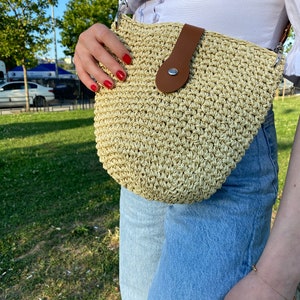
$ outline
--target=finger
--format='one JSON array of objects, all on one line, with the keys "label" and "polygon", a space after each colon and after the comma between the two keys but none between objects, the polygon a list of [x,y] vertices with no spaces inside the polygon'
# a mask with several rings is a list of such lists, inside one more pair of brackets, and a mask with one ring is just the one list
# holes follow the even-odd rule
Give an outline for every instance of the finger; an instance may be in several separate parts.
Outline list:
[{"label": "finger", "polygon": [[[87,32],[80,37],[82,45],[87,45],[88,50],[95,60],[100,62],[104,66],[118,79],[122,81],[126,80],[126,72],[122,65],[118,62],[112,54],[118,57],[119,59],[127,64],[131,63],[131,57],[129,52],[123,44],[114,33],[105,26],[101,24],[96,24],[90,28],[91,31]],[[103,73],[99,71],[99,69],[95,68],[95,65],[90,65],[91,69],[93,69],[88,72],[98,81],[103,81]],[[82,57],[82,61],[84,62],[85,57]],[[95,37],[94,39],[89,36]]]},{"label": "finger", "polygon": [[[113,53],[117,56],[122,56],[122,60],[127,64],[131,63],[131,57],[128,50],[125,47],[119,40],[114,33],[105,26],[100,24],[95,24],[80,35],[75,51],[75,56],[74,60],[79,76],[84,76],[86,83],[91,85],[91,80],[87,78],[87,73],[97,81],[101,83],[105,86],[111,87],[112,79],[107,76],[99,66],[97,62],[98,60],[104,66],[118,79],[122,81],[126,80],[126,73],[124,69],[116,60],[111,53]],[[113,48],[108,51],[108,47]],[[107,44],[106,48],[103,47]]]},{"label": "finger", "polygon": [[111,89],[114,87],[114,83],[112,79],[100,69],[96,62],[92,59],[91,60],[90,66],[94,64],[99,71],[99,73],[102,73],[101,79],[97,81],[94,77],[93,79],[90,74],[91,74],[90,71],[87,71],[86,64],[82,63],[82,62],[75,52],[74,58],[74,62],[76,66],[76,69],[78,76],[84,85],[92,91],[96,93],[99,89],[99,83],[105,87],[109,89]]},{"label": "finger", "polygon": [[102,24],[95,24],[95,26],[92,26],[90,30],[95,31],[95,36],[98,42],[104,45],[123,62],[126,64],[131,64],[132,59],[131,55],[129,51],[120,40],[115,33]]},{"label": "finger", "polygon": [[[106,70],[105,71],[112,74],[117,80],[124,81],[126,78],[126,72],[123,66],[103,47],[99,47],[94,53],[94,57],[86,56],[88,55],[80,56],[82,62],[85,67],[86,65],[86,71],[99,82],[103,82],[105,79],[109,79],[104,75],[103,69],[99,67],[99,61]],[[95,63],[90,63],[92,59]]]}]

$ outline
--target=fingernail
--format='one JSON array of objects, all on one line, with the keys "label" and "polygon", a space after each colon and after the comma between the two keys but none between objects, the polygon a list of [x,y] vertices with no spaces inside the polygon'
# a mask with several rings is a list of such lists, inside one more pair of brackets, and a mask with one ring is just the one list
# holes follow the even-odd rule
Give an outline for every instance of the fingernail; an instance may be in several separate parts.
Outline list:
[{"label": "fingernail", "polygon": [[90,87],[93,92],[97,92],[99,88],[96,84],[92,84],[91,87]]},{"label": "fingernail", "polygon": [[113,88],[113,83],[108,80],[105,80],[103,83],[103,84],[106,88],[111,89]]},{"label": "fingernail", "polygon": [[132,60],[132,58],[127,54],[125,54],[122,58],[123,62],[127,64],[131,64]]},{"label": "fingernail", "polygon": [[116,75],[119,80],[124,81],[126,77],[126,74],[122,71],[120,70],[116,72]]}]

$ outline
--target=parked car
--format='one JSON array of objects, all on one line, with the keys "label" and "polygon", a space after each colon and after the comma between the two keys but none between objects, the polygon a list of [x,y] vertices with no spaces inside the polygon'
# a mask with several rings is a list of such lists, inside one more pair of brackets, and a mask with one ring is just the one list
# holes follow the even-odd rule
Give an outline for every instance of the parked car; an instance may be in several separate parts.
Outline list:
[{"label": "parked car", "polygon": [[[13,82],[7,82],[0,85],[0,107],[16,107],[25,106],[26,102],[25,85],[23,81],[15,81]],[[29,100],[30,105],[35,107],[46,106],[48,102],[54,100],[55,96],[52,88],[45,87],[36,83],[32,82],[28,82]]]},{"label": "parked car", "polygon": [[284,95],[293,95],[295,92],[295,88],[293,82],[289,81],[289,80],[285,78],[283,79],[282,80],[279,85],[279,95],[283,95],[283,91],[284,93]]},{"label": "parked car", "polygon": [[78,89],[77,87],[72,86],[65,84],[57,84],[53,89],[53,91],[55,95],[55,99],[60,100],[61,102],[65,100],[74,100],[78,98],[78,95],[77,96],[76,93],[78,94]]}]

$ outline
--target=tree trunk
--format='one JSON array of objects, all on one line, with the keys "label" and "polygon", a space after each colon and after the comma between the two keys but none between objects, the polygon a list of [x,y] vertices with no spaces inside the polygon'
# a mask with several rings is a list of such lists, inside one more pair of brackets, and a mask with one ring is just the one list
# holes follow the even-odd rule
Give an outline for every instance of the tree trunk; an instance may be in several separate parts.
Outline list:
[{"label": "tree trunk", "polygon": [[22,65],[24,77],[25,93],[26,101],[26,105],[25,109],[27,113],[28,111],[29,113],[30,109],[29,95],[28,84],[27,73],[27,69],[25,65],[25,64]]}]

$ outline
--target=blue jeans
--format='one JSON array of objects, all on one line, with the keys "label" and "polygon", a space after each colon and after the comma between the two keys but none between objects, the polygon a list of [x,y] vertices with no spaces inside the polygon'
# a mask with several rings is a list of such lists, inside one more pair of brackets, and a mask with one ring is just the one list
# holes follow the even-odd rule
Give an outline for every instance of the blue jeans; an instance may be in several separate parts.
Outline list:
[{"label": "blue jeans", "polygon": [[257,262],[263,250],[269,234],[272,209],[277,193],[277,175],[278,171],[276,137],[273,114],[271,111],[254,139],[242,160],[238,164],[221,188],[210,199],[188,205],[183,204],[169,205],[155,201],[148,201],[123,188],[121,189],[120,206],[120,286],[123,300],[214,300],[223,299],[232,286],[247,274],[251,269],[251,265]]}]

